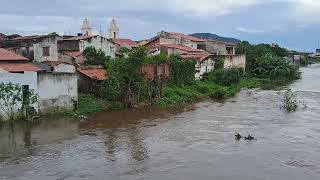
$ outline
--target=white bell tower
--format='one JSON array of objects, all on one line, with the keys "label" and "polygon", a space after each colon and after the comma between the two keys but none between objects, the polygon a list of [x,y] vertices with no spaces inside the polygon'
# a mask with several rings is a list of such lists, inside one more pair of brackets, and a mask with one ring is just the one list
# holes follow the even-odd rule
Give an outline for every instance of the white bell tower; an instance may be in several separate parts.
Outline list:
[{"label": "white bell tower", "polygon": [[119,37],[119,27],[117,22],[114,17],[111,22],[108,30],[109,34],[109,38],[114,39],[118,39]]},{"label": "white bell tower", "polygon": [[81,29],[83,36],[92,36],[92,28],[91,28],[89,20],[86,18],[85,18],[83,22],[82,28]]}]

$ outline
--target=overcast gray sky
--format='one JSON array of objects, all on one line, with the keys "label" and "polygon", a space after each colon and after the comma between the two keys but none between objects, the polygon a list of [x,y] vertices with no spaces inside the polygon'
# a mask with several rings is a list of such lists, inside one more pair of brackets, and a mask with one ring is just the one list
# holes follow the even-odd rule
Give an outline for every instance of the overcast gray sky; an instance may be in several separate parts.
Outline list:
[{"label": "overcast gray sky", "polygon": [[215,33],[222,36],[226,36],[238,38],[242,40],[247,40],[253,43],[270,43],[274,42],[291,49],[312,51],[320,45],[319,31],[320,29],[320,0],[0,0],[0,32],[11,34],[11,33],[28,34],[46,34],[50,32],[57,32],[61,34],[74,34],[80,31],[80,28],[83,18],[88,17],[93,27],[94,31],[98,32],[101,26],[102,31],[106,33],[108,25],[112,17],[116,17],[120,25],[120,36],[124,38],[130,38],[137,40],[153,37],[160,30],[183,32],[183,33],[206,32]]}]

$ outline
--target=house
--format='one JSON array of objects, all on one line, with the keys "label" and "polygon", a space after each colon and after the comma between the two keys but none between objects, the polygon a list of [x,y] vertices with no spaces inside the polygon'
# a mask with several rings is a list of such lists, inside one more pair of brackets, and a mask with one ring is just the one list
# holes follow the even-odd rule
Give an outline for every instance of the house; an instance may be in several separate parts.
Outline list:
[{"label": "house", "polygon": [[5,40],[0,43],[0,47],[11,51],[27,58],[38,62],[49,61],[58,61],[58,40],[62,39],[63,38],[56,34],[52,34],[50,35],[40,35],[28,36],[13,38],[14,39]]},{"label": "house", "polygon": [[102,85],[102,82],[107,79],[107,71],[101,66],[82,66],[77,68],[78,74],[78,80],[79,88],[79,92],[84,93],[88,93],[93,94],[100,95],[100,89]]},{"label": "house", "polygon": [[125,47],[126,48],[131,49],[139,46],[139,44],[134,41],[130,39],[123,39],[119,38],[117,39],[113,39],[113,42],[114,40],[116,47],[115,45],[116,52],[119,52],[121,48]]},{"label": "house", "polygon": [[234,44],[224,42],[215,40],[205,40],[205,41],[199,44],[198,45],[198,49],[201,49],[206,51],[214,55],[216,55],[217,58],[220,57],[224,59],[225,61],[225,68],[233,68],[233,67],[237,68],[241,68],[245,69],[246,65],[246,56],[244,55],[236,55],[235,51],[236,45]]},{"label": "house", "polygon": [[195,65],[195,72],[196,70],[195,77],[197,79],[201,79],[205,73],[207,73],[213,70],[214,68],[215,57],[211,54],[205,51],[193,48],[179,44],[161,44],[163,45],[153,46],[157,48],[151,53],[156,54],[164,53],[170,55],[177,54],[181,56],[183,60],[189,61],[191,60],[195,60],[196,64]]},{"label": "house", "polygon": [[107,56],[111,56],[109,57],[114,58],[116,53],[115,49],[115,45],[113,41],[102,36],[98,35],[94,35],[90,36],[77,36],[62,40],[58,42],[59,46],[59,52],[66,51],[78,52],[82,52],[88,47],[93,47],[99,50],[102,50],[106,55]]},{"label": "house", "polygon": [[204,40],[190,36],[180,33],[172,32],[168,32],[162,31],[158,33],[158,35],[153,38],[147,43],[145,45],[148,49],[153,47],[154,45],[163,44],[178,44],[190,47],[196,49],[198,48],[198,44],[203,42],[206,40]]},{"label": "house", "polygon": [[[36,62],[32,62],[27,58],[7,50],[0,48],[0,82],[17,84],[27,89],[32,90],[38,95],[38,102],[32,105],[35,111],[43,113],[50,112],[54,110],[73,109],[75,105],[78,100],[78,92],[77,77],[76,73],[72,72],[61,71],[60,69],[64,67],[60,64],[54,64],[57,62],[46,62],[47,64]],[[17,108],[21,108],[21,105],[17,105]],[[53,66],[53,68],[50,68],[49,64]],[[70,70],[73,67],[69,66]]]}]

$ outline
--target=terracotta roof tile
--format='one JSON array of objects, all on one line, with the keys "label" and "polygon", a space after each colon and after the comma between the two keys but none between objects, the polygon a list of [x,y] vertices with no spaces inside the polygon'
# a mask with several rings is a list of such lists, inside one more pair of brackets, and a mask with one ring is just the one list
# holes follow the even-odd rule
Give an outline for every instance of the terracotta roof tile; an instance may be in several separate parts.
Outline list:
[{"label": "terracotta roof tile", "polygon": [[170,32],[170,34],[183,38],[194,42],[205,42],[205,40],[193,37],[193,36],[186,35],[182,33]]},{"label": "terracotta roof tile", "polygon": [[31,71],[36,72],[43,71],[42,69],[34,65],[27,63],[6,63],[4,64],[0,63],[0,68],[5,70],[9,72],[18,72]]},{"label": "terracotta roof tile", "polygon": [[10,51],[6,50],[2,48],[0,48],[0,61],[29,61],[29,59],[19,55]]},{"label": "terracotta roof tile", "polygon": [[134,41],[133,41],[130,39],[114,39],[114,42],[123,46],[129,46],[136,47],[140,45]]},{"label": "terracotta roof tile", "polygon": [[63,51],[63,53],[76,59],[78,57],[82,55],[82,52],[78,51]]},{"label": "terracotta roof tile", "polygon": [[186,60],[193,60],[193,59],[201,62],[202,61],[208,58],[211,54],[210,54],[207,52],[203,52],[201,53],[191,53],[181,54],[181,57]]},{"label": "terracotta roof tile", "polygon": [[102,81],[102,80],[106,80],[107,78],[107,74],[106,76],[107,71],[104,69],[82,69],[78,68],[78,71],[84,75],[90,78],[90,79]]}]

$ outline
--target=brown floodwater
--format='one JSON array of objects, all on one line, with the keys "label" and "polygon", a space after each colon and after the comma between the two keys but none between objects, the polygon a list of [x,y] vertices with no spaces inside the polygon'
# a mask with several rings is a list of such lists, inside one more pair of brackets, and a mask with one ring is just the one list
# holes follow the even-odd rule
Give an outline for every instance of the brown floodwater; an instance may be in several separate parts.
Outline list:
[{"label": "brown floodwater", "polygon": [[[203,102],[191,105],[166,109],[152,108],[144,108],[128,111],[104,112],[83,121],[56,117],[32,123],[0,124],[0,179],[24,180],[51,180],[62,179],[71,180],[88,179],[93,180],[97,179],[124,180],[130,179],[173,180],[206,180],[210,179],[225,180],[320,180],[320,65],[314,65],[307,68],[302,68],[303,78],[290,86],[298,95],[299,101],[308,106],[301,105],[297,112],[288,113],[280,109],[283,91],[244,90],[235,97],[223,103],[215,102]],[[257,139],[252,141],[236,141],[234,137],[236,130],[244,135],[252,134]]]}]

